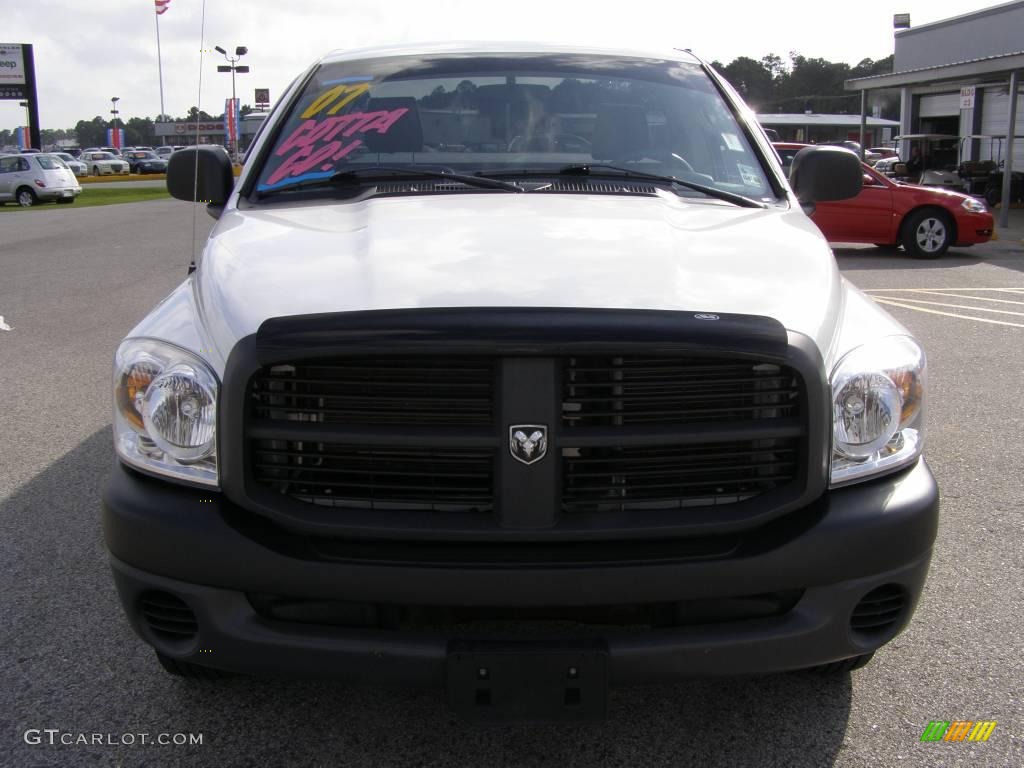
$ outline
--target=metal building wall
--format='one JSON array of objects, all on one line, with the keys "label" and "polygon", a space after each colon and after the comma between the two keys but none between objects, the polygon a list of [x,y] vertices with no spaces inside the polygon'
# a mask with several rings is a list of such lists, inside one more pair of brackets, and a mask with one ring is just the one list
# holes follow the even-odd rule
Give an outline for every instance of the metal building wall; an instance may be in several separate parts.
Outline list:
[{"label": "metal building wall", "polygon": [[894,71],[900,72],[1024,51],[1024,0],[1018,0],[973,13],[897,32],[895,38]]}]

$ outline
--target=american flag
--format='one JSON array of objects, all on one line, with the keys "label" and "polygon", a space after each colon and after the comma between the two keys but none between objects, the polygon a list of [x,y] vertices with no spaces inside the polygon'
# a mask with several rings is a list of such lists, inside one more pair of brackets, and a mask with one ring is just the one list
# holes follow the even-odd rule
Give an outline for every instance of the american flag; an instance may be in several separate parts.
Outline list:
[{"label": "american flag", "polygon": [[155,8],[155,12],[157,15],[161,15],[167,11],[171,0],[154,0]]}]

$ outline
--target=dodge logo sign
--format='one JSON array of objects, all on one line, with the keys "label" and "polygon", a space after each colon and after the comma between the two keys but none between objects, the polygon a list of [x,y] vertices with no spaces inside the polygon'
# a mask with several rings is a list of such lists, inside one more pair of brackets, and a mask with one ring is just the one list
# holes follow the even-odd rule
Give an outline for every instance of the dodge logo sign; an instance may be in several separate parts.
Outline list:
[{"label": "dodge logo sign", "polygon": [[510,440],[510,451],[513,458],[528,465],[538,461],[546,455],[547,447],[547,425],[525,424],[520,425],[514,425],[509,428]]}]

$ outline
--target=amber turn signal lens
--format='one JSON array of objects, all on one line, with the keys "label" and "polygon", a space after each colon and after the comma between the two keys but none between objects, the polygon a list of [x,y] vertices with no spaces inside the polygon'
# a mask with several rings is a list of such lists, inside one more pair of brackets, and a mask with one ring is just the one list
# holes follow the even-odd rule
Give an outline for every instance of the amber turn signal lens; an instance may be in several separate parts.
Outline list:
[{"label": "amber turn signal lens", "polygon": [[145,431],[142,414],[142,401],[149,386],[160,371],[160,366],[154,362],[142,361],[131,365],[121,376],[116,389],[116,400],[120,414],[140,433]]}]

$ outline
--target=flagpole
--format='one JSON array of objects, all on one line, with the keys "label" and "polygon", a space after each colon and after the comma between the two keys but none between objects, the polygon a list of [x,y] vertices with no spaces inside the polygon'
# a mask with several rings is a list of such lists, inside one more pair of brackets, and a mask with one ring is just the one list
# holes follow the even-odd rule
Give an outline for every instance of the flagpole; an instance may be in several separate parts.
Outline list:
[{"label": "flagpole", "polygon": [[159,81],[160,103],[160,114],[157,119],[158,124],[162,119],[165,115],[163,86],[162,77],[162,59],[160,38],[159,25],[159,18],[160,14],[155,12],[156,28],[156,32],[158,51],[158,73]]}]

